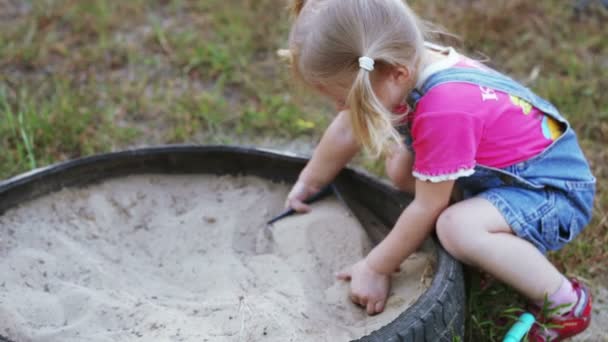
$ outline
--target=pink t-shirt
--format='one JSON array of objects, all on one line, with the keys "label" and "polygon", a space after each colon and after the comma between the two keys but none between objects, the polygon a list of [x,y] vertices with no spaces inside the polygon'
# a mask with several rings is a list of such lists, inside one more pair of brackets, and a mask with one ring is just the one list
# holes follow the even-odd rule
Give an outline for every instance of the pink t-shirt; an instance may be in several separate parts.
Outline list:
[{"label": "pink t-shirt", "polygon": [[[501,168],[521,162],[539,154],[563,133],[560,124],[540,111],[524,100],[500,91],[465,82],[451,82],[437,85],[426,93],[419,101],[414,112],[408,114],[415,153],[413,173],[416,178],[435,182],[455,179],[473,174],[476,165]],[[421,74],[419,85],[435,72],[449,67],[468,68],[486,68],[482,64],[459,55],[454,50],[450,50],[449,58],[440,65],[431,66]]]}]

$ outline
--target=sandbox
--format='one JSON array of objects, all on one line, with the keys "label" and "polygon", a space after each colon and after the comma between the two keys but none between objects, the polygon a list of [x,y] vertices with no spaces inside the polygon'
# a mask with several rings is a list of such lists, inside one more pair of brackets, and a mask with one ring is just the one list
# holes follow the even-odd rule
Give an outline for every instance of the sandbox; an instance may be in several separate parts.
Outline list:
[{"label": "sandbox", "polygon": [[311,213],[289,217],[267,228],[265,221],[282,210],[289,185],[251,176],[159,175],[121,177],[80,188],[69,188],[39,198],[12,209],[0,216],[0,271],[3,275],[0,291],[2,334],[13,341],[127,341],[140,339],[146,341],[345,341],[362,337],[389,323],[420,297],[432,282],[435,253],[422,249],[404,262],[399,273],[394,276],[392,294],[384,313],[371,317],[348,300],[348,284],[335,279],[334,273],[357,261],[369,251],[371,243],[365,231],[343,204],[333,196],[317,203]]}]

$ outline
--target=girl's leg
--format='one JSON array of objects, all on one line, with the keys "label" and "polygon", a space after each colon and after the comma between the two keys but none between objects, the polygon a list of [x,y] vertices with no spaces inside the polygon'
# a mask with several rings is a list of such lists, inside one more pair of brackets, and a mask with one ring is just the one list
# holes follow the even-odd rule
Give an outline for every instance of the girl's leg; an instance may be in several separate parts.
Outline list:
[{"label": "girl's leg", "polygon": [[546,295],[554,294],[559,290],[565,278],[534,245],[515,235],[499,211],[487,200],[480,198],[473,198],[453,205],[444,211],[438,219],[436,228],[439,239],[448,252],[461,261],[481,268],[522,293],[533,301],[542,302]]},{"label": "girl's leg", "polygon": [[510,285],[535,302],[536,306],[544,304],[544,300],[548,299],[550,307],[554,310],[550,317],[536,316],[549,326],[534,325],[527,336],[532,341],[560,340],[579,334],[589,326],[591,319],[591,296],[589,290],[577,281],[566,279],[538,250],[534,245],[515,235],[499,211],[487,200],[480,198],[473,198],[456,204],[445,210],[438,219],[436,229],[443,246],[453,255],[464,262],[480,267],[502,281]]}]

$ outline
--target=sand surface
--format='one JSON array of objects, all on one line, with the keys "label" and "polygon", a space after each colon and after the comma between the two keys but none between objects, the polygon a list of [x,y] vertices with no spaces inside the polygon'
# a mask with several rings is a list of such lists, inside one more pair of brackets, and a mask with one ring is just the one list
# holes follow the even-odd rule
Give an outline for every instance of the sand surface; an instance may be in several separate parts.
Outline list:
[{"label": "sand surface", "polygon": [[334,280],[334,273],[364,256],[370,248],[370,241],[358,223],[336,199],[330,198],[316,204],[312,213],[288,218],[267,229],[264,222],[280,211],[289,187],[252,177],[178,176],[149,175],[120,178],[82,189],[67,189],[27,203],[0,216],[0,334],[19,342],[125,341],[344,341],[363,336],[391,321],[422,294],[431,281],[433,252],[420,251],[405,261],[400,272],[394,276],[393,293],[383,314],[371,318],[349,301],[347,284]]}]

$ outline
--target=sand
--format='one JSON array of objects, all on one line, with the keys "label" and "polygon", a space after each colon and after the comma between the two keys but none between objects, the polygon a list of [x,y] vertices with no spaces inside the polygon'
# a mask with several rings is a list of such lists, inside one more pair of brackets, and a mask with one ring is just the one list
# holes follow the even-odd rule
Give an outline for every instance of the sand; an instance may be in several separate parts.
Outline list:
[{"label": "sand", "polygon": [[289,187],[253,177],[148,175],[119,178],[80,189],[66,189],[27,203],[0,216],[0,334],[17,342],[128,341],[343,341],[363,336],[393,320],[423,293],[431,281],[433,252],[419,251],[403,263],[401,271],[394,276],[393,293],[383,314],[370,317],[348,300],[348,284],[334,279],[335,272],[357,261],[369,251],[370,243],[364,231],[341,203],[332,197],[315,204],[313,212],[288,218],[266,230],[265,221],[280,211]]}]

